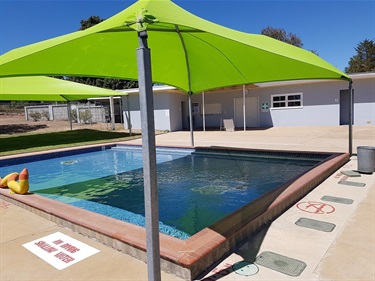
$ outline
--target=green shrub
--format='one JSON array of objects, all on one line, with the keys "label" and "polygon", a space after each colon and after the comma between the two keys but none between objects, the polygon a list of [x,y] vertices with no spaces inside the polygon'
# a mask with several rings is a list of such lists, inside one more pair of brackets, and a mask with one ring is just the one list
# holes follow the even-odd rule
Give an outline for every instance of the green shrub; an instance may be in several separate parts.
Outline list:
[{"label": "green shrub", "polygon": [[86,124],[87,123],[91,123],[92,119],[92,115],[90,110],[87,110],[79,112],[79,118],[81,121],[82,122]]},{"label": "green shrub", "polygon": [[48,111],[44,110],[41,114],[41,116],[45,118],[46,120],[50,121],[50,115]]},{"label": "green shrub", "polygon": [[39,112],[32,111],[29,113],[29,117],[31,117],[34,121],[38,121],[42,118],[42,114]]}]

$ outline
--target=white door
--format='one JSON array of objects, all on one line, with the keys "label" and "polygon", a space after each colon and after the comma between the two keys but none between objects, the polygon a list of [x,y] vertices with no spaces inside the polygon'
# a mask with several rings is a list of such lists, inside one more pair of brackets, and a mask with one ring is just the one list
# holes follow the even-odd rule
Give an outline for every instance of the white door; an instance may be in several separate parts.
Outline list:
[{"label": "white door", "polygon": [[[246,97],[245,100],[246,123],[246,127],[259,127],[258,97]],[[243,112],[244,112],[243,98],[242,97],[240,98],[235,98],[234,107],[235,105],[235,125],[236,129],[238,127],[243,128],[244,126],[244,116]]]}]

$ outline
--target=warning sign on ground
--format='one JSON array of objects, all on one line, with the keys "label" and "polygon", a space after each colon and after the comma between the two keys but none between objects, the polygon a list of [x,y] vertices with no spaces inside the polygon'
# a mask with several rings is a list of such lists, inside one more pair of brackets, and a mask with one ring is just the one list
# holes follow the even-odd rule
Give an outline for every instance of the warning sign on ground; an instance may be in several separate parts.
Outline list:
[{"label": "warning sign on ground", "polygon": [[100,251],[90,246],[59,232],[57,232],[41,238],[22,245],[27,249],[37,256],[53,266],[57,269],[61,270],[99,252]]},{"label": "warning sign on ground", "polygon": [[308,201],[306,202],[301,202],[297,204],[297,208],[298,208],[303,211],[310,213],[319,214],[329,214],[335,211],[335,209],[332,205],[321,202]]}]

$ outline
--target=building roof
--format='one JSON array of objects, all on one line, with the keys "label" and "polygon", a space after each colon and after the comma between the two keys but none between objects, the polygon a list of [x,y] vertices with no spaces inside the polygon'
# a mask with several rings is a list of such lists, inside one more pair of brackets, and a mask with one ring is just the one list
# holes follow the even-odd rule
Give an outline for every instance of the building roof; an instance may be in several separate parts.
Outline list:
[{"label": "building roof", "polygon": [[[246,89],[252,88],[256,88],[260,87],[261,88],[281,86],[292,85],[296,85],[327,82],[338,81],[343,81],[341,80],[327,80],[317,79],[315,80],[297,80],[287,81],[269,82],[252,84],[246,85]],[[170,92],[183,93],[177,88],[172,86],[164,85],[153,85],[153,92]],[[375,72],[366,72],[364,73],[354,73],[349,75],[353,80],[362,79],[375,79]],[[233,86],[207,91],[209,92],[228,91],[237,90],[241,90],[243,86]],[[132,89],[116,90],[123,93],[125,92],[129,94],[139,94],[139,88],[134,88]]]}]

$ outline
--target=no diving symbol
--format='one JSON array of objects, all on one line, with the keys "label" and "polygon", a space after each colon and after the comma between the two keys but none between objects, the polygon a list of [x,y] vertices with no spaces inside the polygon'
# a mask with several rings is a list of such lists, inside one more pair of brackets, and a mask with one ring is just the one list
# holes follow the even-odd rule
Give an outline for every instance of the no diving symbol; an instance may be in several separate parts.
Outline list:
[{"label": "no diving symbol", "polygon": [[309,201],[305,202],[301,202],[297,204],[297,208],[298,208],[303,211],[310,213],[321,214],[329,214],[335,211],[335,208],[331,205],[324,203],[320,202]]}]

